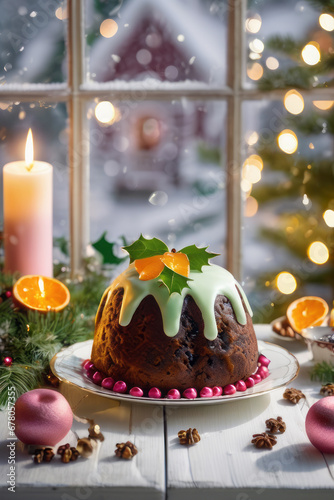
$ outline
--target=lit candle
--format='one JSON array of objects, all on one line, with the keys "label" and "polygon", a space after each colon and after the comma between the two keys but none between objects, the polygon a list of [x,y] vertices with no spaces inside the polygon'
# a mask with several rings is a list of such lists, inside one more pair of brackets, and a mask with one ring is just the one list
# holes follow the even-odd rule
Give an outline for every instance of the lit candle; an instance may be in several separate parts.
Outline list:
[{"label": "lit candle", "polygon": [[4,248],[5,254],[4,271],[10,273],[18,272],[22,275],[34,275],[53,276],[52,252],[53,248],[52,233],[52,164],[33,160],[33,142],[31,130],[29,129],[26,146],[25,161],[17,161],[6,164],[3,169],[4,219]]}]

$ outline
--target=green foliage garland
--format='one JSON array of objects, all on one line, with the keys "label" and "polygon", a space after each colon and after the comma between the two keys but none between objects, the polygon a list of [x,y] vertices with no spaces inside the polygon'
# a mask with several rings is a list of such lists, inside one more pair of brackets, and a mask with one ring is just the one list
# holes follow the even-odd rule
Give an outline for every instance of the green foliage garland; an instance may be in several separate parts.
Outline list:
[{"label": "green foliage garland", "polygon": [[[101,297],[106,285],[106,278],[97,272],[88,273],[84,280],[80,283],[71,283],[67,285],[71,293],[71,304],[60,312],[43,314],[33,311],[20,311],[15,308],[11,297],[6,296],[17,278],[0,273],[0,388],[0,408],[6,408],[9,388],[13,387],[17,397],[26,392],[37,387],[42,383],[48,371],[51,358],[63,347],[92,338],[94,330],[94,317]],[[9,355],[13,360],[12,365],[8,367],[3,365],[2,360]]]}]

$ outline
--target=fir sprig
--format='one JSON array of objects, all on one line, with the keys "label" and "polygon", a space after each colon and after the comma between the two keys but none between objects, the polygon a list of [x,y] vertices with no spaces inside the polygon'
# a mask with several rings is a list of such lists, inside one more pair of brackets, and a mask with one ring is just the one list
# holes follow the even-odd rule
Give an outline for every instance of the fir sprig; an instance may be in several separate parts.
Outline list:
[{"label": "fir sprig", "polygon": [[319,381],[323,384],[334,383],[334,366],[324,361],[323,362],[315,364],[311,372],[311,380],[315,380]]}]

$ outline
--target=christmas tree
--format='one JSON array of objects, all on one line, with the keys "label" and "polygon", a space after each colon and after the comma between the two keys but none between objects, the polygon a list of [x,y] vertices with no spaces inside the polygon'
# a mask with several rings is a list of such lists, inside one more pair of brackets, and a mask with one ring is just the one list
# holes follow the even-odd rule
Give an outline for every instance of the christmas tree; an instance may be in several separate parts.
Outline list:
[{"label": "christmas tree", "polygon": [[283,89],[287,91],[284,96],[284,106],[288,113],[281,113],[281,130],[276,132],[276,140],[268,141],[260,133],[255,152],[263,160],[264,170],[275,172],[275,181],[263,179],[252,187],[252,195],[257,201],[261,210],[273,210],[279,213],[271,217],[271,227],[261,227],[260,237],[276,246],[277,252],[284,251],[287,257],[284,269],[278,268],[257,277],[257,287],[255,291],[255,307],[267,301],[262,291],[270,289],[272,293],[267,294],[270,303],[263,307],[265,314],[258,318],[263,322],[285,314],[286,307],[293,300],[304,295],[320,295],[330,303],[334,296],[334,166],[332,155],[325,155],[325,149],[330,150],[334,129],[334,112],[333,101],[324,100],[318,101],[319,97],[303,97],[303,89],[328,88],[334,86],[333,71],[334,67],[333,40],[334,18],[329,14],[334,13],[334,1],[309,1],[319,12],[319,18],[315,17],[314,29],[308,33],[308,40],[296,40],[289,37],[272,36],[265,44],[265,48],[280,59],[279,69],[273,71],[267,67],[258,81],[258,88],[264,91]]}]

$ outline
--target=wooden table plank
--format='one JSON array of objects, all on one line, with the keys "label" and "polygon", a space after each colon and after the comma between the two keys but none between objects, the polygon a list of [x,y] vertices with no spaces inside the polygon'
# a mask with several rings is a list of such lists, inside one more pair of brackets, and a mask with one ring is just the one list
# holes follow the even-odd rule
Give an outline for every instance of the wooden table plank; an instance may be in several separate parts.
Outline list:
[{"label": "wooden table plank", "polygon": [[[160,407],[124,404],[97,412],[93,412],[104,406],[110,406],[111,400],[102,399],[90,395],[84,402],[85,409],[81,406],[76,408],[76,414],[94,419],[101,427],[105,440],[90,459],[80,459],[76,462],[64,465],[56,456],[50,464],[34,464],[21,443],[16,443],[16,499],[38,498],[38,495],[49,500],[62,498],[96,498],[97,489],[102,486],[101,498],[133,498],[134,494],[139,498],[156,500],[165,498],[165,474],[164,429],[163,415]],[[6,443],[7,435],[6,412],[0,412],[0,419],[0,497],[5,499],[6,487],[6,475],[8,471]],[[116,442],[134,441],[139,451],[138,455],[131,460],[123,460],[116,457],[114,453]],[[88,424],[74,422],[70,433],[63,442],[69,441],[71,445],[75,445],[77,437],[87,437]],[[80,488],[87,492],[81,497]],[[60,497],[66,493],[73,496],[67,497]],[[49,492],[45,495],[46,487]]]},{"label": "wooden table plank", "polygon": [[[206,490],[210,491],[210,498],[236,498],[236,492],[240,492],[240,500],[256,497],[261,493],[279,491],[282,497],[282,489],[287,499],[288,489],[295,500],[297,490],[303,490],[303,497],[313,494],[315,490],[325,499],[329,493],[333,498],[334,481],[328,469],[324,456],[311,445],[305,433],[305,418],[308,407],[318,398],[313,393],[319,384],[311,383],[308,374],[311,363],[306,370],[303,365],[309,363],[310,355],[302,344],[285,342],[284,346],[296,351],[303,364],[301,373],[292,385],[307,392],[307,400],[294,405],[282,399],[283,389],[279,389],[273,393],[246,400],[205,407],[185,408],[177,408],[167,417],[167,453],[168,499],[203,498]],[[265,419],[281,415],[287,424],[287,432],[277,437],[277,445],[271,450],[256,449],[250,442],[253,433],[265,432]],[[189,447],[179,445],[177,437],[178,430],[196,426],[201,436],[201,442],[195,446]],[[269,327],[257,329],[258,338],[270,340]],[[296,344],[294,349],[291,344]]]}]

